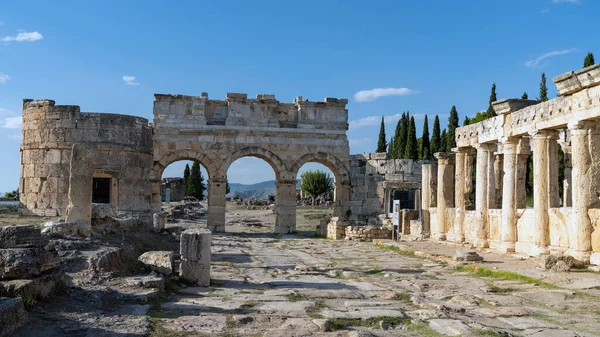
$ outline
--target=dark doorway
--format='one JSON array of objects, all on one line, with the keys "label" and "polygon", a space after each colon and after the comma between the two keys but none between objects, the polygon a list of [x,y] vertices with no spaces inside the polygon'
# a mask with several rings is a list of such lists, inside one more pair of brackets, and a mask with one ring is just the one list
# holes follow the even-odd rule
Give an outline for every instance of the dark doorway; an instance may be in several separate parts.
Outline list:
[{"label": "dark doorway", "polygon": [[415,209],[415,190],[392,190],[392,197],[390,201],[390,210],[394,209],[393,208],[393,200],[400,200],[400,209]]},{"label": "dark doorway", "polygon": [[110,203],[110,196],[111,178],[93,178],[93,182],[92,201],[94,203]]}]

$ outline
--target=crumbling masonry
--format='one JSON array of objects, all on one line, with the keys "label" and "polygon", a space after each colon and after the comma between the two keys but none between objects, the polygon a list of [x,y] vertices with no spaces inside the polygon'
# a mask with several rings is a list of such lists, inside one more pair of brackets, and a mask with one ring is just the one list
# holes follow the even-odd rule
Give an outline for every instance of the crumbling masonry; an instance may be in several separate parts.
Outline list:
[{"label": "crumbling masonry", "polygon": [[228,93],[225,101],[210,100],[205,93],[200,96],[166,95],[155,95],[153,124],[143,118],[113,114],[81,113],[79,106],[60,106],[49,100],[23,100],[23,141],[21,147],[21,174],[20,183],[21,207],[24,212],[48,216],[66,215],[68,220],[81,224],[80,231],[85,234],[91,218],[91,203],[96,199],[113,205],[121,214],[140,217],[151,223],[153,214],[161,211],[161,178],[163,170],[171,163],[181,160],[196,160],[208,170],[208,226],[215,231],[223,231],[225,223],[226,174],[231,163],[240,158],[250,156],[262,158],[273,168],[276,178],[276,231],[283,233],[294,231],[296,220],[296,175],[301,166],[308,162],[319,162],[332,170],[335,180],[335,216],[346,220],[350,193],[349,162],[349,149],[346,134],[348,127],[348,113],[345,99],[326,98],[324,102],[309,101],[299,97],[292,103],[281,103],[272,95],[258,95],[256,99],[248,99],[246,94]]}]

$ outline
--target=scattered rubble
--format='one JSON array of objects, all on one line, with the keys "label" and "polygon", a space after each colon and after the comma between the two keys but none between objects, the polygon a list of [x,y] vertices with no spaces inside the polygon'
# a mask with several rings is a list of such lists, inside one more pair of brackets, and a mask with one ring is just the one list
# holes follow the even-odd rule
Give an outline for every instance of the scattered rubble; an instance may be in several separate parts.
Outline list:
[{"label": "scattered rubble", "polygon": [[158,273],[169,276],[174,273],[175,255],[173,251],[149,251],[141,255],[138,260],[143,263],[152,270]]}]

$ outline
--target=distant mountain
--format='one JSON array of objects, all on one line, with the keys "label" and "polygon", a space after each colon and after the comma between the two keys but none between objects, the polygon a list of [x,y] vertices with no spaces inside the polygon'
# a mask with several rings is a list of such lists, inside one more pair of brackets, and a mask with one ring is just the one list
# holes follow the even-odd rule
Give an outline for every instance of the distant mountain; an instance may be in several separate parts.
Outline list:
[{"label": "distant mountain", "polygon": [[[276,191],[275,180],[270,180],[253,184],[229,183],[231,192],[226,196],[232,197],[237,194],[240,198],[244,199],[253,198],[266,198],[270,195],[275,195]],[[300,180],[297,180],[297,189],[299,189],[300,184]]]}]

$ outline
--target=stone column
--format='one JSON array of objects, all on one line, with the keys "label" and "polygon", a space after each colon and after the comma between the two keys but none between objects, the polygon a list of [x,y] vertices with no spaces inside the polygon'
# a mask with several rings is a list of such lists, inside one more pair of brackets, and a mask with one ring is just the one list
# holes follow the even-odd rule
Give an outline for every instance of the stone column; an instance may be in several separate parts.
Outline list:
[{"label": "stone column", "polygon": [[595,146],[593,137],[599,136],[595,133],[596,122],[590,121],[581,121],[583,122],[569,123],[569,129],[571,133],[572,165],[572,187],[573,217],[569,227],[570,229],[570,249],[566,252],[577,259],[585,262],[589,262],[592,247],[591,242],[591,235],[593,228],[588,213],[590,206],[597,202],[598,198],[595,188],[598,183],[597,163],[594,163],[594,158],[600,150]]},{"label": "stone column", "polygon": [[550,237],[549,239],[550,223],[548,209],[551,207],[558,207],[559,202],[558,193],[558,132],[554,130],[540,130],[532,134],[533,146],[534,210],[534,220],[533,224],[534,232],[534,240],[532,250],[529,255],[535,256],[549,253]]},{"label": "stone column", "polygon": [[527,192],[525,188],[527,181],[527,162],[531,151],[530,149],[529,138],[524,137],[520,137],[517,150],[517,161],[516,165],[517,169],[516,171],[517,191],[516,201],[517,209],[525,209],[527,206]]},{"label": "stone column", "polygon": [[85,236],[91,236],[92,198],[93,173],[94,151],[89,145],[76,143],[72,146],[70,168],[68,196],[68,201],[66,221],[78,224],[78,234]]},{"label": "stone column", "polygon": [[437,185],[437,204],[438,220],[437,227],[435,230],[434,238],[441,241],[446,239],[446,233],[447,229],[446,222],[446,207],[453,207],[453,192],[454,170],[453,155],[449,153],[438,152],[434,154],[435,158],[438,160]]},{"label": "stone column", "polygon": [[471,170],[467,167],[472,164],[472,155],[470,149],[462,147],[453,149],[455,153],[455,206],[456,212],[454,224],[454,242],[461,243],[465,241],[464,228],[464,219],[467,206],[470,202],[469,197],[471,190],[468,188],[472,186]]},{"label": "stone column", "polygon": [[[515,252],[517,216],[517,157],[519,138],[503,138],[503,165],[504,169],[503,184],[502,210],[501,227],[501,243],[498,249],[502,252]],[[521,188],[524,189],[524,184]]]},{"label": "stone column", "polygon": [[421,205],[422,209],[422,219],[421,217],[422,225],[422,234],[430,232],[430,208],[435,206],[437,185],[436,180],[435,164],[422,164],[422,193],[421,197],[422,199]]},{"label": "stone column", "polygon": [[477,153],[476,182],[476,201],[475,199],[476,217],[478,222],[477,233],[477,237],[474,243],[477,248],[485,248],[489,247],[489,227],[488,220],[489,216],[488,211],[489,204],[488,202],[490,185],[489,187],[489,165],[491,153],[490,146],[489,144],[479,144],[476,148]]},{"label": "stone column", "polygon": [[498,209],[502,207],[502,184],[504,171],[503,170],[503,155],[500,153],[496,153],[494,156],[494,181],[495,195],[495,199],[492,207],[490,202],[490,208]]},{"label": "stone column", "polygon": [[181,259],[179,271],[179,276],[183,279],[201,286],[206,287],[210,285],[211,242],[211,232],[206,229],[200,229],[198,230],[187,230],[181,233],[180,242],[180,251]]},{"label": "stone column", "polygon": [[561,197],[563,201],[562,207],[573,207],[572,194],[572,159],[571,148],[570,144],[565,143],[561,143],[560,145],[563,152],[564,166],[564,177],[562,182],[560,182],[563,186],[563,193]]},{"label": "stone column", "polygon": [[208,180],[208,217],[207,224],[208,228],[214,232],[225,232],[225,213],[226,179],[212,178]]},{"label": "stone column", "polygon": [[275,233],[287,234],[296,231],[296,180],[280,180],[276,182],[276,199],[275,210],[276,216]]}]

